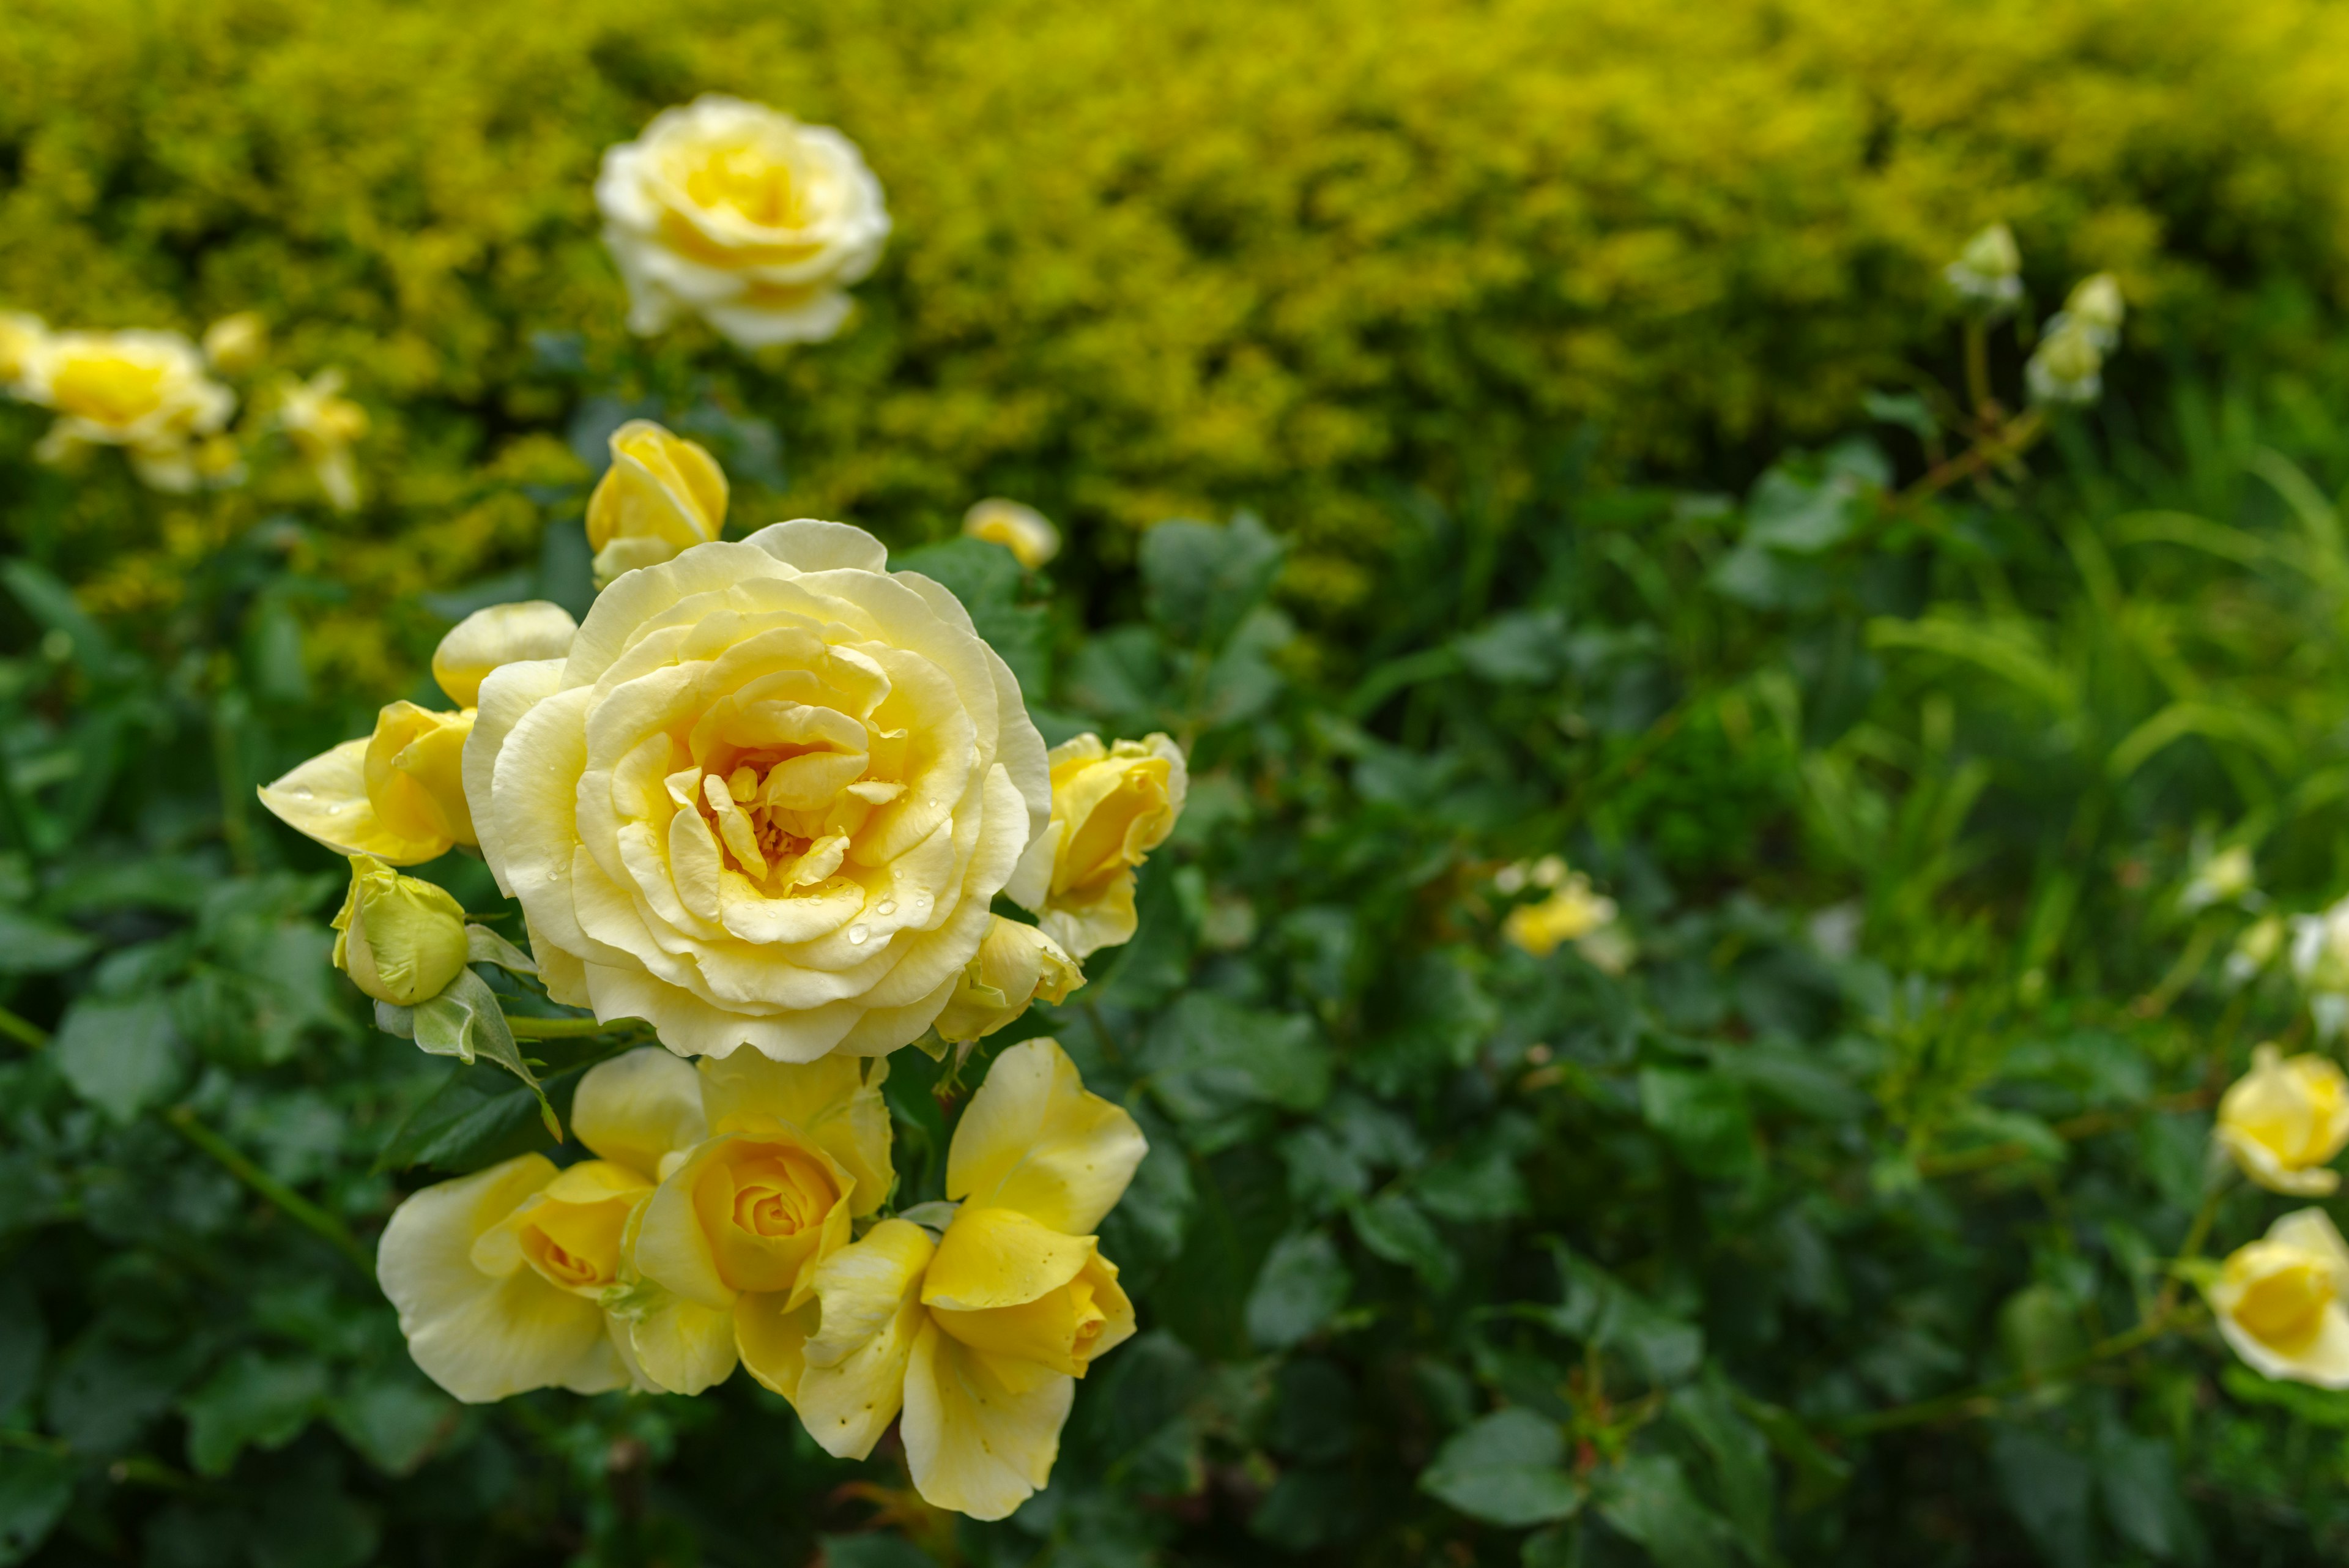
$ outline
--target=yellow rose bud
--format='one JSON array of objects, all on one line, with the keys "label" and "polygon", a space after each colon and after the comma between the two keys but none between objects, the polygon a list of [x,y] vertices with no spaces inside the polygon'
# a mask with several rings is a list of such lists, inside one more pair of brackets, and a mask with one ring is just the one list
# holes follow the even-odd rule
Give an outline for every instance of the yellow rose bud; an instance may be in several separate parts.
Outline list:
[{"label": "yellow rose bud", "polygon": [[193,488],[201,478],[193,460],[192,444],[222,430],[235,406],[234,393],[209,378],[197,347],[177,332],[128,331],[114,333],[68,332],[35,339],[16,383],[20,397],[57,410],[60,416],[36,450],[44,462],[65,462],[88,445],[109,445],[123,448],[141,481],[158,489],[181,493]]},{"label": "yellow rose bud", "polygon": [[264,805],[295,829],[344,855],[372,855],[392,865],[413,865],[435,858],[457,845],[474,845],[476,837],[462,778],[462,753],[474,722],[475,711],[435,712],[401,701],[382,708],[373,735],[346,742],[301,765],[257,793]]},{"label": "yellow rose bud", "polygon": [[543,599],[492,606],[473,612],[450,631],[437,647],[430,664],[435,681],[460,709],[476,706],[482,682],[492,671],[509,663],[565,658],[577,631],[577,624],[563,607]]},{"label": "yellow rose bud", "polygon": [[344,906],[331,923],[337,934],[332,959],[370,998],[409,1008],[440,994],[465,968],[468,940],[461,906],[440,886],[400,874],[373,857],[351,856],[352,879]]},{"label": "yellow rose bud", "polygon": [[991,497],[975,504],[965,514],[962,531],[966,535],[1008,547],[1023,567],[1031,570],[1039,569],[1057,556],[1062,545],[1060,531],[1042,514],[1020,503]]},{"label": "yellow rose bud", "polygon": [[46,326],[38,317],[24,313],[0,311],[0,389],[12,389],[25,374],[36,352],[49,337]]},{"label": "yellow rose bud", "polygon": [[257,312],[246,311],[233,314],[218,320],[206,329],[202,340],[202,353],[212,368],[224,374],[237,376],[258,366],[267,348],[267,327]]},{"label": "yellow rose bud", "polygon": [[941,1039],[957,1044],[973,1042],[994,1033],[1020,1017],[1037,999],[1057,1003],[1085,981],[1079,967],[1053,940],[1038,929],[992,915],[989,929],[935,1025]]},{"label": "yellow rose bud", "polygon": [[657,114],[637,140],[608,149],[595,189],[607,244],[629,290],[631,330],[649,336],[681,316],[698,315],[735,345],[747,348],[830,338],[843,326],[852,306],[844,289],[872,271],[890,229],[881,190],[853,143],[834,129],[805,125],[771,108],[718,95]]},{"label": "yellow rose bud", "polygon": [[2229,1088],[2220,1102],[2215,1135],[2248,1178],[2271,1190],[2298,1196],[2328,1196],[2339,1188],[2339,1173],[2323,1168],[2349,1143],[2349,1079],[2333,1062],[2310,1054],[2283,1058],[2271,1044],[2257,1047],[2251,1071]]},{"label": "yellow rose bud", "polygon": [[1173,831],[1187,789],[1187,771],[1181,750],[1164,733],[1105,747],[1098,736],[1084,733],[1050,752],[1052,811],[1046,831],[1030,843],[1007,892],[1040,918],[1040,928],[1075,960],[1132,939],[1138,924],[1134,907],[1135,870]]},{"label": "yellow rose bud", "polygon": [[2231,1253],[2206,1293],[2222,1336],[2243,1361],[2263,1376],[2330,1388],[2349,1387],[2349,1314],[2342,1301],[2349,1287],[2349,1249],[2330,1219],[2321,1210],[2307,1209],[2282,1217],[2262,1239]]},{"label": "yellow rose bud", "polygon": [[309,465],[333,506],[346,512],[357,509],[361,496],[351,446],[367,431],[369,421],[362,407],[339,395],[345,380],[341,370],[329,369],[304,382],[289,379],[281,381],[276,421]]},{"label": "yellow rose bud", "polygon": [[622,424],[609,438],[611,464],[589,498],[585,524],[595,558],[595,584],[600,589],[626,572],[667,560],[693,545],[717,539],[722,532],[728,508],[729,483],[709,451],[650,421],[634,420]]},{"label": "yellow rose bud", "polygon": [[1504,938],[1536,958],[1547,956],[1563,942],[1586,940],[1616,920],[1618,910],[1614,900],[1594,893],[1586,875],[1569,872],[1547,898],[1511,909],[1504,920]]}]

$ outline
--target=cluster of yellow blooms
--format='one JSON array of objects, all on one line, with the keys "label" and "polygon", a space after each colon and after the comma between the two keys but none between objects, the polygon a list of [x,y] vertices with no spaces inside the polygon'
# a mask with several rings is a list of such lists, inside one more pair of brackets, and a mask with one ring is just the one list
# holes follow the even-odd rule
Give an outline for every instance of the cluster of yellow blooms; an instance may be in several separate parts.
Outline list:
[{"label": "cluster of yellow blooms", "polygon": [[[2264,1375],[2333,1388],[2349,1387],[2349,1248],[2325,1212],[2312,1207],[2283,1216],[2264,1236],[2228,1256],[2205,1291],[2223,1337],[2245,1362]],[[2298,1197],[2325,1197],[2338,1189],[2340,1175],[2327,1167],[2349,1143],[2349,1077],[2332,1061],[2309,1054],[2284,1059],[2271,1044],[2256,1051],[2252,1070],[2221,1097],[2215,1137],[2247,1178],[2270,1190]]]},{"label": "cluster of yellow blooms", "polygon": [[[249,373],[263,362],[268,335],[259,317],[245,311],[213,323],[198,345],[178,332],[149,330],[52,332],[39,318],[19,313],[0,313],[0,390],[58,415],[36,451],[42,462],[68,464],[92,446],[121,449],[141,482],[170,493],[240,483],[244,476],[243,447],[228,428],[240,400],[219,377]],[[342,373],[329,369],[306,381],[281,377],[273,410],[262,428],[281,431],[312,469],[334,506],[355,510],[360,496],[349,448],[367,430],[365,410],[341,396]]]}]

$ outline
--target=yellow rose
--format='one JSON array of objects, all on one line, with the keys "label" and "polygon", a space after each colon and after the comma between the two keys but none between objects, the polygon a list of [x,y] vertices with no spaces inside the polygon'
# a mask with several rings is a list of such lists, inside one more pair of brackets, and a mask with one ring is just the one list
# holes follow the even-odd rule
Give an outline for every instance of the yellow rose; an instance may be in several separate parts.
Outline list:
[{"label": "yellow rose", "polygon": [[1080,968],[1053,940],[1038,929],[995,915],[978,953],[973,957],[935,1026],[942,1040],[956,1044],[969,1044],[994,1033],[1020,1017],[1037,999],[1057,1003],[1085,982]]},{"label": "yellow rose", "polygon": [[791,1397],[810,1433],[834,1456],[863,1459],[902,1408],[901,1432],[915,1486],[930,1504],[988,1520],[1003,1518],[1048,1482],[1077,1378],[1134,1331],[1133,1309],[1091,1232],[1123,1194],[1148,1146],[1126,1112],[1086,1092],[1067,1056],[1050,1040],[1031,1040],[1003,1052],[957,1126],[950,1147],[947,1193],[960,1203],[936,1242],[920,1224],[890,1219],[816,1269],[814,1329],[800,1351],[804,1366]]},{"label": "yellow rose", "polygon": [[2220,1101],[2215,1135],[2248,1178],[2270,1190],[2297,1196],[2326,1196],[2338,1189],[2340,1175],[2325,1168],[2349,1142],[2349,1079],[2334,1063],[2312,1054],[2283,1058],[2271,1044],[2257,1047],[2251,1071],[2230,1087]]},{"label": "yellow rose", "polygon": [[919,1037],[941,1012],[986,932],[990,903],[1048,816],[1050,788],[1044,751],[1009,670],[978,636],[959,601],[925,576],[887,572],[885,550],[866,533],[839,524],[803,520],[773,525],[742,543],[710,543],[625,575],[597,598],[565,659],[508,664],[485,680],[462,771],[485,860],[527,915],[534,953],[552,994],[606,1019],[642,1018],[680,1055],[727,1054],[746,1044],[779,1061],[885,1053]]},{"label": "yellow rose", "polygon": [[992,497],[975,504],[965,514],[962,532],[968,536],[1000,545],[1010,550],[1022,566],[1030,570],[1039,569],[1058,555],[1061,545],[1061,534],[1051,522],[1034,508],[1009,500]]},{"label": "yellow rose", "polygon": [[268,328],[257,312],[246,311],[233,314],[212,323],[202,335],[202,348],[204,358],[214,369],[228,375],[238,375],[257,367],[266,351]]},{"label": "yellow rose", "polygon": [[1048,828],[1030,846],[1009,891],[1017,902],[1039,915],[1040,929],[1076,960],[1131,940],[1136,929],[1134,871],[1171,833],[1184,804],[1188,776],[1182,751],[1164,733],[1107,746],[1094,734],[1083,734],[1050,750],[1051,815]]},{"label": "yellow rose", "polygon": [[645,336],[661,331],[681,314],[697,314],[742,348],[829,338],[840,329],[851,308],[844,288],[871,273],[890,230],[881,189],[852,142],[834,129],[804,125],[772,109],[719,95],[657,114],[637,140],[607,149],[595,189],[606,241],[629,290],[631,329]]},{"label": "yellow rose", "polygon": [[1510,942],[1537,958],[1548,956],[1563,942],[1585,940],[1612,923],[1618,916],[1616,902],[1593,891],[1588,877],[1580,873],[1566,874],[1555,891],[1543,900],[1512,909],[1504,920],[1503,934]]},{"label": "yellow rose", "polygon": [[351,446],[367,431],[368,419],[363,408],[340,395],[345,379],[340,370],[329,369],[304,382],[286,378],[280,384],[276,421],[308,464],[333,505],[339,511],[355,511],[361,496]]},{"label": "yellow rose", "polygon": [[87,445],[112,445],[124,449],[140,480],[155,488],[180,493],[194,488],[200,476],[194,460],[194,443],[222,430],[236,405],[233,392],[210,379],[198,348],[180,333],[125,330],[118,333],[68,332],[36,339],[17,379],[18,395],[60,414],[36,451],[44,462],[61,462]]},{"label": "yellow rose", "polygon": [[261,802],[288,826],[342,854],[373,856],[396,867],[433,860],[457,845],[473,845],[477,838],[460,774],[463,746],[474,722],[474,711],[434,712],[402,700],[382,708],[373,735],[342,743],[256,791]]},{"label": "yellow rose", "polygon": [[36,353],[49,337],[46,326],[38,317],[24,313],[0,311],[0,390],[15,391]]},{"label": "yellow rose", "polygon": [[650,421],[634,420],[622,424],[609,438],[611,465],[590,495],[585,522],[598,589],[626,571],[669,559],[692,545],[715,540],[722,534],[730,487],[721,468],[705,449]]},{"label": "yellow rose", "polygon": [[436,884],[401,875],[374,857],[350,856],[352,879],[345,903],[331,925],[337,934],[331,958],[370,998],[409,1008],[440,994],[466,966],[468,941],[462,906]]},{"label": "yellow rose", "polygon": [[475,707],[482,681],[492,670],[511,662],[565,658],[578,628],[569,611],[549,601],[534,600],[495,605],[472,612],[443,637],[433,656],[430,669],[437,683],[461,710]]},{"label": "yellow rose", "polygon": [[699,1074],[704,1117],[711,1136],[660,1163],[662,1181],[647,1203],[629,1242],[630,1269],[653,1288],[616,1293],[609,1304],[631,1320],[630,1346],[648,1379],[675,1393],[694,1394],[729,1376],[738,1359],[762,1383],[789,1396],[800,1374],[798,1342],[805,1331],[790,1320],[811,1302],[817,1266],[849,1242],[851,1219],[871,1214],[886,1199],[892,1183],[889,1116],[880,1093],[887,1066],[836,1055],[811,1064],[782,1064],[741,1052],[728,1059],[702,1058]]},{"label": "yellow rose", "polygon": [[664,1156],[698,1142],[706,1131],[698,1078],[689,1065],[650,1048],[600,1064],[584,1075],[574,1098],[573,1130],[599,1158],[561,1169],[534,1153],[416,1192],[395,1210],[378,1245],[377,1272],[418,1366],[452,1397],[484,1403],[538,1387],[562,1386],[583,1394],[650,1383],[636,1376],[629,1322],[608,1314],[604,1300],[623,1283],[626,1230],[655,1189]]},{"label": "yellow rose", "polygon": [[2332,1388],[2349,1387],[2349,1314],[2341,1299],[2349,1289],[2349,1249],[2330,1219],[2321,1210],[2307,1209],[2280,1218],[2262,1240],[2241,1247],[2225,1261],[2218,1279],[2205,1291],[2222,1336],[2244,1362],[2265,1376]]}]

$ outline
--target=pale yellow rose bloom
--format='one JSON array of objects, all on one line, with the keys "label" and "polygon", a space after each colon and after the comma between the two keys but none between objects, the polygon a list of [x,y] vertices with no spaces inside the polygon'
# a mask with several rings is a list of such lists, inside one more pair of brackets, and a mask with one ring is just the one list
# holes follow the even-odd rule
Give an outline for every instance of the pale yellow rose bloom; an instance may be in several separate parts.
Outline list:
[{"label": "pale yellow rose bloom", "polygon": [[1099,737],[1088,732],[1050,750],[1051,815],[1047,828],[1030,846],[1008,892],[1018,904],[1038,914],[1040,929],[1075,960],[1131,940],[1137,927],[1134,871],[1172,832],[1186,797],[1187,770],[1182,752],[1164,733],[1105,746]]},{"label": "pale yellow rose bloom", "polygon": [[1091,1232],[1123,1194],[1148,1147],[1128,1114],[1084,1090],[1073,1065],[1052,1041],[1034,1039],[1004,1051],[958,1124],[950,1147],[947,1195],[960,1203],[935,1242],[921,1225],[893,1219],[823,1262],[813,1281],[818,1309],[793,1400],[809,1431],[830,1453],[862,1459],[897,1416],[915,1486],[931,1505],[988,1520],[1004,1518],[1048,1482],[1078,1377],[1134,1332],[1133,1311]]},{"label": "pale yellow rose bloom", "polygon": [[633,1321],[630,1345],[650,1382],[688,1395],[725,1378],[739,1359],[760,1381],[789,1397],[796,1386],[818,1267],[851,1240],[851,1219],[870,1215],[886,1199],[892,1184],[889,1116],[880,1092],[887,1064],[835,1055],[810,1064],[775,1063],[750,1052],[724,1059],[702,1058],[698,1076],[709,1137],[662,1160],[661,1179],[630,1239],[632,1268],[649,1287],[614,1295],[611,1305]]},{"label": "pale yellow rose bloom", "polygon": [[648,1048],[600,1064],[583,1076],[574,1101],[572,1130],[599,1158],[561,1169],[534,1153],[419,1191],[396,1209],[378,1245],[377,1277],[396,1309],[414,1361],[434,1381],[460,1401],[487,1402],[547,1386],[590,1393],[627,1386],[653,1387],[636,1369],[630,1322],[606,1312],[605,1299],[625,1286],[626,1232],[657,1187],[659,1167],[672,1151],[698,1143],[706,1132],[697,1077],[689,1064]]},{"label": "pale yellow rose bloom", "polygon": [[180,493],[194,488],[201,477],[194,457],[197,442],[222,431],[235,408],[235,394],[209,377],[201,353],[184,336],[169,331],[63,332],[36,338],[16,381],[23,399],[56,410],[60,416],[36,449],[44,462],[64,462],[88,445],[110,445],[123,449],[141,481],[157,489]]},{"label": "pale yellow rose bloom", "polygon": [[473,730],[473,709],[440,714],[409,702],[390,702],[376,716],[375,733],[336,746],[254,793],[287,826],[344,855],[371,855],[394,866],[419,866],[474,839],[472,809],[465,798],[463,766],[465,739]]},{"label": "pale yellow rose bloom", "polygon": [[2349,1077],[2332,1061],[2311,1054],[2284,1058],[2271,1044],[2257,1047],[2251,1071],[2230,1087],[2220,1103],[2215,1135],[2248,1178],[2268,1189],[2294,1196],[2327,1196],[2339,1189],[2339,1174],[2325,1168],[2349,1143]]},{"label": "pale yellow rose bloom", "polygon": [[332,922],[336,937],[331,959],[370,998],[409,1008],[440,994],[466,966],[468,940],[462,908],[451,895],[433,883],[402,875],[372,856],[351,855],[352,879],[345,903]]},{"label": "pale yellow rose bloom", "polygon": [[2224,1262],[2219,1278],[2205,1290],[2222,1337],[2245,1363],[2265,1376],[2331,1388],[2349,1387],[2349,1310],[2344,1310],[2344,1295],[2349,1293],[2349,1251],[2333,1222],[2320,1209],[2306,1209],[2280,1218],[2263,1239],[2239,1249]]},{"label": "pale yellow rose bloom", "polygon": [[1587,876],[1579,872],[1568,874],[1547,898],[1512,909],[1503,921],[1503,934],[1507,940],[1535,957],[1546,957],[1564,942],[1586,940],[1615,921],[1619,911],[1613,900],[1594,892]]},{"label": "pale yellow rose bloom", "polygon": [[438,685],[461,710],[476,707],[481,684],[492,671],[510,663],[566,657],[578,626],[567,610],[549,601],[533,600],[495,605],[472,612],[448,632],[435,649],[430,669]]},{"label": "pale yellow rose bloom", "polygon": [[0,311],[0,390],[15,391],[17,384],[27,369],[35,354],[49,337],[46,325],[38,317],[25,313]]},{"label": "pale yellow rose bloom", "polygon": [[557,1000],[647,1023],[680,1055],[724,1055],[746,1045],[776,1060],[811,1061],[832,1051],[879,1055],[920,1037],[943,1010],[987,931],[990,904],[1048,817],[1051,790],[1044,750],[1012,676],[947,590],[916,573],[891,574],[880,543],[844,524],[806,520],[774,524],[741,543],[713,542],[625,575],[598,597],[565,659],[511,663],[488,676],[464,755],[464,784],[484,857],[502,887],[523,903],[542,975]]},{"label": "pale yellow rose bloom", "polygon": [[201,346],[206,361],[222,374],[239,375],[256,368],[265,354],[268,336],[265,323],[257,312],[245,311],[235,313],[213,322],[203,334]]},{"label": "pale yellow rose bloom", "polygon": [[305,382],[288,378],[281,380],[276,421],[309,466],[331,503],[338,511],[354,511],[360,503],[360,490],[351,448],[368,430],[368,419],[361,406],[340,395],[345,380],[341,370],[329,368]]},{"label": "pale yellow rose bloom", "polygon": [[969,1044],[992,1033],[1020,1017],[1037,999],[1057,1003],[1085,981],[1079,967],[1055,941],[1040,929],[996,915],[986,937],[935,1026],[941,1039],[953,1044]]},{"label": "pale yellow rose bloom", "polygon": [[600,589],[626,571],[668,560],[685,549],[719,537],[727,514],[729,485],[722,470],[707,450],[650,421],[634,420],[622,424],[609,438],[610,465],[590,496],[585,519],[596,587]]},{"label": "pale yellow rose bloom", "polygon": [[1030,570],[1039,569],[1057,556],[1061,546],[1061,537],[1056,526],[1040,512],[1023,504],[1000,498],[988,498],[974,504],[966,514],[961,531],[968,536],[1000,545],[1010,550],[1022,566]]},{"label": "pale yellow rose bloom", "polygon": [[832,337],[843,326],[852,306],[844,288],[871,273],[891,228],[881,189],[852,141],[831,128],[805,125],[771,108],[718,95],[657,114],[637,140],[608,149],[595,189],[606,242],[629,291],[631,330],[647,335],[662,331],[681,315],[698,315],[734,344],[746,348]]}]

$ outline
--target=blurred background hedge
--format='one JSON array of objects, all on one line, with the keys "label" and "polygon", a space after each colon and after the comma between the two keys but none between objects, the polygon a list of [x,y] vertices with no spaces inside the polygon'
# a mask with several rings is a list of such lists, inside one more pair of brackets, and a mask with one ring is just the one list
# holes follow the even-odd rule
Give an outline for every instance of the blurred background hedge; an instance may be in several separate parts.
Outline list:
[{"label": "blurred background hedge", "polygon": [[[347,365],[378,421],[363,452],[374,501],[327,552],[356,601],[313,646],[328,670],[378,686],[418,651],[372,629],[384,604],[520,562],[586,471],[561,441],[585,378],[774,418],[793,513],[854,517],[902,544],[937,535],[980,493],[1019,494],[1088,533],[1113,563],[1123,526],[1250,504],[1299,542],[1285,591],[1327,614],[1360,614],[1392,527],[1382,488],[1510,498],[1537,442],[1588,424],[1619,462],[1750,473],[1755,456],[1832,425],[1945,326],[1937,266],[1981,223],[2011,222],[2043,308],[2080,272],[2115,269],[2130,294],[2135,347],[2250,354],[2304,373],[2338,299],[2349,200],[2349,12],[2305,0],[2209,6],[2180,0],[1728,0],[1682,8],[1612,0],[1185,0],[1092,6],[1064,0],[855,0],[785,9],[742,0],[406,5],[384,0],[16,0],[0,14],[0,302],[67,326],[180,325],[258,306],[297,360]],[[707,89],[739,91],[846,130],[885,181],[898,232],[854,328],[834,344],[744,362],[685,332],[642,354],[624,337],[620,283],[597,244],[590,189],[599,154],[664,106]],[[157,542],[123,493],[85,486],[47,556],[112,610],[160,606],[216,536],[193,524]],[[772,484],[740,494],[738,524],[776,514]]]}]

